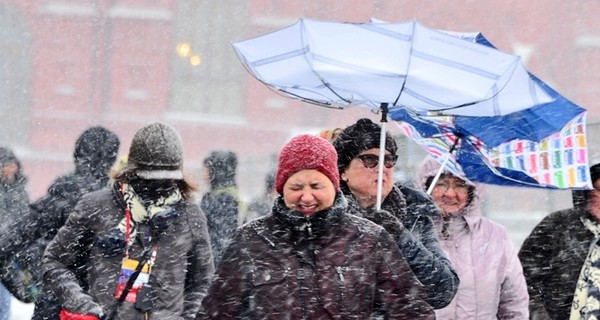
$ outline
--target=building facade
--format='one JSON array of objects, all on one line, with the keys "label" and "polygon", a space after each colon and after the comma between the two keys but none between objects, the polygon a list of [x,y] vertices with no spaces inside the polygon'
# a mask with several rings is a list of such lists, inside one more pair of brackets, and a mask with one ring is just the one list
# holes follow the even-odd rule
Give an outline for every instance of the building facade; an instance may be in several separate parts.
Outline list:
[{"label": "building facade", "polygon": [[[192,174],[199,176],[201,160],[213,149],[232,149],[240,157],[239,182],[246,197],[256,194],[262,185],[262,177],[274,164],[275,152],[294,134],[350,124],[360,117],[378,118],[365,109],[331,110],[294,101],[276,94],[251,77],[237,60],[230,42],[245,39],[289,25],[301,17],[343,21],[368,21],[371,17],[389,21],[417,20],[434,28],[459,31],[482,31],[498,48],[521,56],[527,68],[572,100],[589,110],[588,122],[595,124],[600,117],[595,86],[600,80],[600,25],[593,13],[600,11],[600,3],[580,0],[564,3],[549,1],[407,1],[385,0],[360,1],[253,0],[243,1],[170,0],[0,0],[0,142],[14,148],[23,160],[26,172],[30,178],[30,193],[34,199],[43,194],[52,178],[71,169],[74,141],[81,132],[91,125],[103,125],[117,132],[122,141],[121,153],[126,155],[133,132],[150,121],[164,121],[173,125],[181,132],[185,145],[186,167]],[[407,171],[413,168],[423,154],[409,144],[402,164]],[[599,148],[589,133],[591,159],[600,160]],[[599,131],[596,125],[590,125],[591,132]]]}]

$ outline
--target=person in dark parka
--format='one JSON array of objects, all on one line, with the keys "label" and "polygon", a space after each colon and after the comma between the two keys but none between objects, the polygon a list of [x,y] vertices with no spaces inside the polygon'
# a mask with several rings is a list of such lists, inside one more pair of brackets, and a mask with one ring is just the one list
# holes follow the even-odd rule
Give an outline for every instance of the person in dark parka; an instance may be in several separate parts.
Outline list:
[{"label": "person in dark parka", "polygon": [[[48,242],[53,239],[59,229],[66,221],[69,214],[84,194],[106,187],[109,180],[108,173],[116,158],[120,144],[118,137],[115,133],[101,126],[87,128],[76,140],[73,154],[74,170],[55,179],[51,184],[46,195],[31,204],[28,211],[5,225],[6,233],[0,232],[0,258],[13,256],[20,253],[27,252],[32,253],[27,255],[31,265],[36,266],[33,273],[34,277],[40,286],[32,320],[44,320],[59,319],[60,305],[49,288],[41,285],[41,261],[43,252]],[[83,284],[85,276],[82,272],[78,277]],[[3,237],[2,234],[10,234],[10,237]]]},{"label": "person in dark parka", "polygon": [[210,191],[203,195],[200,203],[200,207],[207,217],[208,228],[211,240],[211,246],[215,265],[218,266],[222,253],[228,244],[235,231],[244,219],[243,214],[243,204],[239,197],[237,185],[235,179],[237,167],[237,157],[235,153],[231,151],[213,151],[203,160],[204,170],[204,180],[210,184]]},{"label": "person in dark parka", "polygon": [[335,151],[327,140],[313,135],[301,135],[294,138],[283,147],[280,153],[275,185],[278,193],[271,214],[251,221],[239,228],[225,252],[208,294],[202,303],[202,309],[197,319],[368,319],[380,317],[384,319],[434,319],[433,309],[424,300],[426,293],[413,274],[390,234],[371,221],[349,214],[346,200],[340,191]]},{"label": "person in dark parka", "polygon": [[401,189],[394,185],[393,173],[397,157],[397,146],[389,131],[385,135],[385,153],[381,210],[377,211],[375,207],[377,191],[378,169],[378,160],[381,131],[380,126],[365,118],[344,129],[333,142],[338,155],[338,168],[341,180],[341,189],[347,198],[352,213],[361,217],[370,217],[372,221],[384,227],[394,238],[416,276],[425,287],[428,293],[427,302],[436,309],[446,307],[455,296],[460,281],[456,272],[440,246],[433,222],[439,212],[427,197],[406,187]]},{"label": "person in dark parka", "polygon": [[[62,313],[87,319],[152,319],[171,320],[194,319],[214,271],[205,217],[191,198],[196,189],[183,174],[183,146],[178,131],[163,123],[152,123],[136,131],[129,150],[127,165],[118,173],[112,186],[83,196],[65,224],[47,247],[43,260],[44,278],[63,305]],[[141,273],[121,304],[116,303],[136,265],[143,261],[147,258]],[[83,268],[87,276],[87,287],[81,286],[75,275],[77,268]]]},{"label": "person in dark parka", "polygon": [[[2,222],[11,221],[22,215],[28,210],[29,198],[27,191],[27,178],[24,174],[20,162],[15,155],[12,150],[6,147],[0,147],[0,215]],[[0,320],[8,320],[11,308],[12,295],[24,302],[32,302],[35,297],[35,287],[32,283],[28,283],[30,275],[27,269],[27,262],[21,257],[15,257],[11,260],[7,261],[0,261],[0,272],[4,285],[0,285]]]},{"label": "person in dark parka", "polygon": [[[590,315],[599,315],[598,303],[588,303],[598,300],[598,296],[591,298],[586,302],[587,296],[575,293],[584,290],[592,294],[600,282],[598,268],[592,268],[588,264],[593,257],[597,255],[600,235],[600,164],[594,164],[590,170],[594,190],[572,190],[573,207],[551,213],[547,216],[534,228],[521,247],[519,254],[527,284],[530,298],[529,302],[530,318],[543,320],[550,319],[588,319]],[[597,284],[592,286],[580,276],[587,275],[589,280]],[[576,308],[577,314],[572,314],[572,307]],[[586,315],[588,311],[592,313]]]}]

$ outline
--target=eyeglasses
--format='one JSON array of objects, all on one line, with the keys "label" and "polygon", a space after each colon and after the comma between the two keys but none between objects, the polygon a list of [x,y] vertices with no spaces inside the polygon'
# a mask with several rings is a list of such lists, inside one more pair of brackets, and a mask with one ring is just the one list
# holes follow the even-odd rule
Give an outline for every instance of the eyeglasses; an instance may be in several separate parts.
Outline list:
[{"label": "eyeglasses", "polygon": [[465,182],[461,180],[457,181],[451,181],[443,180],[438,182],[437,182],[434,188],[439,190],[445,192],[450,189],[452,189],[457,193],[468,193],[469,189],[469,187]]},{"label": "eyeglasses", "polygon": [[[377,166],[379,162],[379,157],[378,155],[370,154],[362,154],[355,157],[360,160],[366,168],[373,168]],[[384,165],[386,168],[390,168],[394,167],[398,158],[398,156],[389,154],[384,156]]]}]

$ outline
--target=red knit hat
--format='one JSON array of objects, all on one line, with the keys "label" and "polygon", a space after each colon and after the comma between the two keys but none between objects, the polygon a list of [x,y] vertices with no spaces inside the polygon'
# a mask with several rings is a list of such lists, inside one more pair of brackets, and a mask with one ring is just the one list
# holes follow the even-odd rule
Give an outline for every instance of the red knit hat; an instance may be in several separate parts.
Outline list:
[{"label": "red knit hat", "polygon": [[337,154],[331,143],[324,139],[315,135],[304,134],[295,137],[286,144],[281,150],[279,156],[278,170],[276,176],[275,188],[278,193],[283,195],[283,186],[290,176],[300,171],[313,169],[319,171],[329,178],[333,184],[336,190],[339,190],[339,175],[337,167]]}]

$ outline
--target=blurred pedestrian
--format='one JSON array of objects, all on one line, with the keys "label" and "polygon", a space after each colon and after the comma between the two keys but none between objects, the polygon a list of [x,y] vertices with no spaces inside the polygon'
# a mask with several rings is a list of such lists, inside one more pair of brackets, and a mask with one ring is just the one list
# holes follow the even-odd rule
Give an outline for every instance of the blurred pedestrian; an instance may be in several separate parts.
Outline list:
[{"label": "blurred pedestrian", "polygon": [[591,179],[594,190],[573,190],[573,208],[557,211],[548,215],[534,228],[521,247],[519,254],[522,263],[530,294],[529,307],[532,319],[600,319],[600,163],[590,167]]},{"label": "blurred pedestrian", "polygon": [[231,151],[219,150],[210,153],[203,161],[203,173],[204,181],[210,186],[210,190],[204,194],[199,205],[207,218],[208,227],[215,266],[218,266],[223,251],[228,244],[238,226],[240,226],[245,218],[246,208],[243,202],[240,198],[236,180],[236,173],[238,161],[235,153]]},{"label": "blurred pedestrian", "polygon": [[[118,137],[115,133],[102,126],[93,126],[82,132],[76,141],[73,154],[74,170],[55,179],[51,184],[46,195],[31,204],[32,226],[36,227],[29,230],[34,236],[35,243],[28,250],[38,249],[39,256],[35,257],[37,261],[36,265],[41,269],[41,261],[43,252],[48,244],[54,237],[67,220],[68,216],[83,195],[104,188],[108,185],[109,178],[108,174],[111,167],[115,162],[120,144]],[[49,287],[43,285],[35,306],[32,320],[43,320],[58,319],[60,304]],[[76,277],[84,287],[86,275],[82,268],[77,268]],[[36,279],[41,282],[41,270],[37,270]]]},{"label": "blurred pedestrian", "polygon": [[[104,316],[109,319],[194,319],[213,273],[213,265],[205,218],[191,197],[195,187],[182,175],[183,148],[180,136],[172,127],[162,123],[153,123],[138,130],[132,140],[126,165],[117,175],[111,187],[84,195],[54,239],[49,244],[44,256],[44,278],[62,304],[61,315],[76,318],[98,319]],[[87,276],[87,286],[82,286],[75,275],[78,268],[84,269]],[[128,283],[133,274],[138,274],[134,283]]]},{"label": "blurred pedestrian", "polygon": [[[26,188],[27,186],[27,179],[22,171],[21,165],[19,161],[12,150],[6,147],[0,147],[0,216],[3,222],[14,220],[28,210],[29,198]],[[2,278],[9,290],[8,290],[0,283],[0,320],[8,320],[10,316],[11,304],[12,297],[10,292],[12,292],[17,296],[26,294],[26,286],[21,280],[23,279],[21,267],[26,267],[19,264],[18,260],[12,259],[0,263],[2,267],[0,271],[3,275]],[[21,296],[20,299],[30,302],[34,297]]]},{"label": "blurred pedestrian", "polygon": [[385,152],[382,187],[382,196],[381,211],[376,210],[379,153],[381,127],[368,119],[360,119],[354,124],[344,129],[333,143],[338,155],[338,167],[341,179],[341,189],[345,194],[351,208],[352,213],[361,217],[366,217],[385,228],[392,235],[415,275],[428,291],[427,302],[436,309],[444,307],[453,299],[458,287],[459,279],[453,267],[439,245],[433,220],[437,211],[427,212],[428,204],[420,200],[424,198],[415,196],[408,199],[420,203],[409,203],[398,187],[394,185],[394,166],[397,160],[397,145],[390,134],[386,132],[385,143]]},{"label": "blurred pedestrian", "polygon": [[[437,319],[528,319],[528,294],[522,267],[509,235],[504,227],[481,215],[480,206],[483,200],[483,185],[475,184],[460,178],[447,171],[443,171],[432,191],[432,196],[442,213],[442,218],[436,225],[440,238],[440,244],[455,268],[461,281],[456,295],[449,305],[442,309],[436,311]],[[422,190],[428,190],[441,166],[434,158],[427,156],[421,164],[415,178],[415,184]]]},{"label": "blurred pedestrian", "polygon": [[203,310],[198,319],[368,319],[378,314],[386,319],[434,319],[433,309],[423,300],[426,295],[421,284],[417,281],[391,236],[381,227],[367,220],[349,214],[346,199],[340,191],[336,152],[328,141],[313,135],[301,135],[294,138],[283,147],[280,153],[275,185],[279,196],[275,201],[271,214],[249,222],[238,230],[224,255],[216,276],[202,305]]},{"label": "blurred pedestrian", "polygon": [[264,191],[259,195],[251,200],[248,205],[248,211],[246,219],[246,222],[250,221],[263,216],[270,214],[273,202],[277,195],[277,191],[275,189],[275,171],[267,173],[265,177],[265,182]]},{"label": "blurred pedestrian", "polygon": [[[109,169],[115,161],[120,142],[115,133],[101,126],[94,126],[83,131],[76,141],[73,154],[74,170],[55,179],[51,184],[46,195],[31,204],[29,210],[8,223],[1,225],[4,231],[0,233],[0,259],[10,259],[18,255],[24,256],[29,263],[31,274],[38,291],[32,320],[42,320],[59,319],[60,304],[56,299],[51,290],[43,285],[41,273],[41,263],[43,252],[47,244],[56,234],[58,230],[65,222],[69,214],[73,209],[83,194],[100,189],[107,186]],[[77,277],[84,286],[86,274],[82,268],[77,268]]]}]

